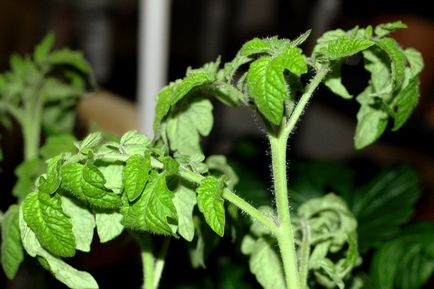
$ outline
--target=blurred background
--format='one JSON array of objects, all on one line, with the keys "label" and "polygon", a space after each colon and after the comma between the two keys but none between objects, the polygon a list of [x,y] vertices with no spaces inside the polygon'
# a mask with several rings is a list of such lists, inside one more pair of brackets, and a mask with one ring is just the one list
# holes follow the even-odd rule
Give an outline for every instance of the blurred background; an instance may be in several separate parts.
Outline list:
[{"label": "blurred background", "polygon": [[[417,170],[423,195],[415,215],[416,219],[434,219],[434,16],[429,1],[417,0],[410,1],[296,0],[165,0],[166,18],[155,25],[142,26],[148,33],[155,32],[153,41],[162,43],[163,62],[159,63],[157,56],[152,65],[161,67],[161,81],[171,81],[183,76],[188,66],[196,67],[221,56],[223,61],[229,61],[245,41],[255,37],[279,36],[292,39],[312,27],[313,32],[303,48],[309,53],[317,38],[325,31],[339,27],[344,29],[399,20],[408,24],[408,28],[392,34],[404,47],[413,47],[422,52],[426,65],[422,77],[420,104],[410,120],[398,133],[388,132],[377,143],[362,151],[353,149],[353,135],[356,122],[355,115],[359,105],[336,97],[323,88],[318,91],[290,145],[290,156],[298,160],[339,161],[362,171],[366,168],[378,168],[400,162],[408,163]],[[137,104],[149,103],[142,99],[156,97],[145,88],[163,85],[159,83],[148,84],[140,65],[150,40],[144,38],[140,23],[146,23],[145,15],[152,15],[152,7],[137,0],[2,0],[0,4],[0,72],[9,68],[9,56],[13,53],[28,54],[47,32],[53,31],[56,37],[56,47],[67,47],[82,50],[93,68],[99,90],[83,99],[78,108],[77,134],[82,137],[92,124],[118,135],[130,129],[147,126],[139,121],[147,119],[140,115],[149,108],[139,109]],[[204,143],[207,153],[232,155],[243,166],[255,159],[256,174],[267,187],[270,183],[267,158],[264,153],[268,148],[257,121],[248,111],[228,109],[217,104],[214,111],[216,122],[214,132]],[[140,261],[137,255],[137,248],[128,246],[129,241],[126,237],[104,246],[96,244],[94,252],[74,259],[94,273],[102,288],[116,288],[125,282],[109,275],[131,274],[131,281],[127,288],[140,288]],[[3,129],[1,142],[5,158],[1,177],[2,191],[13,185],[14,173],[7,174],[22,160],[21,151],[16,149],[21,143],[19,135]],[[343,66],[344,83],[348,83],[350,92],[356,94],[364,88],[368,80],[361,58],[354,57]],[[167,267],[168,284],[163,283],[162,288],[174,288],[169,276],[179,276],[176,260]],[[13,282],[0,281],[0,288],[30,288],[26,282],[18,280]],[[235,257],[235,262],[224,258],[208,266],[212,268],[229,266],[243,259]],[[61,284],[47,280],[43,288],[63,288]],[[205,274],[204,269],[194,273],[198,280]],[[220,288],[243,288],[229,283]],[[21,273],[23,279],[32,273],[31,269]],[[117,248],[123,246],[128,247],[127,254]],[[51,279],[37,275],[42,281]],[[216,280],[204,281],[219,284]],[[237,275],[237,268],[231,270]],[[363,178],[369,179],[374,173]],[[187,255],[179,258],[187,260]]]}]

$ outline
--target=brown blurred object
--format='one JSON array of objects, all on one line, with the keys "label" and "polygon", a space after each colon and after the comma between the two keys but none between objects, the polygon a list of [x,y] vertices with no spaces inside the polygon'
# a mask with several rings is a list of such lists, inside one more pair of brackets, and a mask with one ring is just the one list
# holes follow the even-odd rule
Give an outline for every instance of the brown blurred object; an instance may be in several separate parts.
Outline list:
[{"label": "brown blurred object", "polygon": [[106,91],[98,91],[87,95],[81,100],[78,106],[78,120],[80,124],[86,126],[86,128],[94,124],[100,129],[114,134],[119,136],[129,130],[138,129],[139,120],[137,111],[134,103],[110,92]]}]

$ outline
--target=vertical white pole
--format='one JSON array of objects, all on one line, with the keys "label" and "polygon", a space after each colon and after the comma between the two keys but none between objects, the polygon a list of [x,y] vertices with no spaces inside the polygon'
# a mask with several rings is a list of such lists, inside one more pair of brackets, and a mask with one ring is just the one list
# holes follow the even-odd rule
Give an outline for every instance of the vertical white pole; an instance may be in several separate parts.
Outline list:
[{"label": "vertical white pole", "polygon": [[138,73],[138,80],[137,97],[139,109],[139,129],[147,135],[152,138],[153,134],[152,126],[154,117],[155,99],[158,92],[164,85],[167,81],[168,59],[168,45],[170,17],[170,0],[139,0],[139,30]]}]

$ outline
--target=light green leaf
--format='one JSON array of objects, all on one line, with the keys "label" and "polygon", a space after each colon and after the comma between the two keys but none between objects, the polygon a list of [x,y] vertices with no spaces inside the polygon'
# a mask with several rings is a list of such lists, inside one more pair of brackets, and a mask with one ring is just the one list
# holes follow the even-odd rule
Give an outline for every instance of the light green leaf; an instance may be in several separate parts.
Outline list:
[{"label": "light green leaf", "polygon": [[34,232],[30,229],[23,216],[23,209],[20,209],[19,223],[23,245],[29,255],[36,258],[38,256],[43,258],[45,264],[53,274],[55,278],[70,288],[77,289],[98,289],[99,287],[94,278],[89,273],[75,269],[60,259],[52,255],[43,248],[37,238]]},{"label": "light green leaf", "polygon": [[94,132],[90,134],[78,144],[78,148],[80,152],[86,153],[86,151],[87,151],[94,148],[99,145],[100,145],[103,140],[103,136],[101,132]]},{"label": "light green leaf", "polygon": [[118,195],[121,195],[123,188],[122,174],[124,166],[124,163],[119,162],[115,162],[113,163],[105,163],[104,165],[100,164],[98,165],[98,169],[103,175],[106,182],[104,185],[104,187]]},{"label": "light green leaf", "polygon": [[122,173],[123,177],[124,189],[130,202],[134,201],[140,196],[144,189],[145,185],[148,180],[151,167],[151,158],[149,154],[145,156],[141,155],[134,155],[128,158]]},{"label": "light green leaf", "polygon": [[36,47],[33,55],[35,62],[42,64],[47,58],[51,49],[52,49],[54,42],[55,38],[53,33],[51,32],[52,33],[48,33]]},{"label": "light green leaf", "polygon": [[105,243],[114,239],[120,235],[124,231],[124,227],[121,222],[123,216],[119,213],[115,212],[107,213],[109,212],[97,212],[95,215],[96,225],[97,229],[97,233],[99,237],[101,243]]},{"label": "light green leaf", "polygon": [[71,66],[80,71],[87,74],[91,72],[90,66],[85,59],[82,52],[69,50],[71,49],[64,48],[59,50],[53,51],[50,55],[48,59],[49,63],[53,65],[66,65]]},{"label": "light green leaf", "polygon": [[388,118],[387,113],[381,110],[371,108],[369,105],[362,105],[357,115],[358,120],[354,141],[356,149],[361,149],[371,144],[377,140],[383,133],[387,125]]},{"label": "light green leaf", "polygon": [[175,195],[173,199],[173,202],[177,212],[178,218],[178,233],[185,239],[190,242],[193,240],[195,231],[193,217],[193,209],[197,202],[196,193],[192,190],[181,184],[175,189]]},{"label": "light green leaf", "polygon": [[238,183],[239,179],[237,175],[233,169],[227,162],[227,160],[225,156],[221,155],[212,155],[207,158],[205,162],[209,169],[213,170],[217,170],[223,173],[228,179],[226,183],[229,189],[233,189],[237,183]]},{"label": "light green leaf", "polygon": [[246,102],[245,95],[240,91],[230,84],[225,82],[216,82],[214,83],[208,87],[209,92],[226,105],[233,107],[237,107]]},{"label": "light green leaf", "polygon": [[207,223],[211,228],[215,232],[220,236],[224,236],[225,222],[225,216],[224,201],[222,197],[223,188],[223,184],[218,180],[214,177],[210,176],[202,180],[200,185],[196,190],[198,195],[197,200],[199,209],[203,214]]},{"label": "light green leaf", "polygon": [[157,97],[156,114],[154,121],[154,131],[156,131],[162,120],[167,115],[170,110],[170,108],[190,93],[194,89],[210,83],[215,80],[215,76],[207,72],[203,72],[201,73],[196,73],[188,75],[183,79],[172,83],[167,86],[161,90]]},{"label": "light green leaf", "polygon": [[61,181],[59,170],[61,165],[61,155],[57,155],[59,156],[54,157],[47,161],[48,165],[47,166],[47,172],[45,176],[41,176],[39,179],[38,189],[39,191],[47,194],[51,194],[55,193],[58,189],[60,185]]},{"label": "light green leaf", "polygon": [[21,238],[19,226],[19,206],[14,204],[10,206],[5,214],[1,223],[1,234],[2,238],[1,247],[1,263],[6,276],[10,279],[14,278],[18,270],[21,263],[24,259],[23,248],[21,241]]},{"label": "light green leaf", "polygon": [[122,151],[130,155],[137,154],[143,155],[144,152],[147,148],[150,143],[150,141],[146,135],[138,133],[137,131],[133,130],[129,131],[122,136],[120,140],[120,147]]},{"label": "light green leaf", "polygon": [[69,192],[80,200],[87,202],[91,205],[102,208],[112,209],[113,208],[119,208],[121,205],[121,200],[119,196],[112,192],[107,190],[104,186],[106,182],[102,173],[93,165],[89,163],[85,165],[77,163],[71,163],[63,166],[61,172],[62,179],[61,188]]},{"label": "light green leaf", "polygon": [[413,77],[419,75],[422,70],[424,66],[424,61],[422,56],[420,52],[412,48],[409,48],[403,51],[407,60],[410,66],[410,67],[412,74],[411,74]]},{"label": "light green leaf", "polygon": [[403,29],[407,28],[407,25],[404,23],[400,21],[396,21],[394,22],[386,23],[384,24],[380,24],[375,27],[375,33],[378,37],[382,37],[394,31],[399,29]]},{"label": "light green leaf", "polygon": [[90,252],[94,232],[95,224],[95,219],[92,213],[88,210],[82,207],[78,204],[66,197],[62,197],[62,206],[65,213],[70,217],[70,221],[72,225],[72,230],[74,234],[76,242],[75,249],[85,252]]},{"label": "light green leaf", "polygon": [[272,244],[268,241],[260,237],[255,243],[254,247],[250,256],[249,264],[250,270],[256,277],[257,280],[261,285],[264,289],[285,289],[286,287],[284,280],[282,265],[280,260],[277,254],[273,249]]},{"label": "light green leaf", "polygon": [[202,151],[200,147],[200,136],[206,136],[210,133],[213,124],[212,105],[210,101],[206,99],[197,99],[176,114],[170,116],[167,120],[165,132],[169,141],[170,147],[173,151],[176,151],[180,154],[185,155],[202,154]]},{"label": "light green leaf", "polygon": [[342,83],[341,74],[341,67],[342,63],[338,63],[333,66],[333,67],[330,73],[328,74],[324,83],[331,91],[337,95],[338,95],[345,99],[349,99],[353,98],[353,97]]},{"label": "light green leaf", "polygon": [[76,87],[68,83],[57,79],[52,77],[47,77],[44,82],[41,90],[41,94],[46,103],[53,104],[57,102],[62,102],[62,101],[78,99],[84,92],[82,87]]},{"label": "light green leaf", "polygon": [[385,51],[389,58],[391,63],[392,79],[394,86],[394,90],[399,89],[401,86],[404,79],[405,73],[405,56],[402,50],[399,45],[394,39],[390,38],[384,38],[377,41],[376,43],[378,47]]},{"label": "light green leaf", "polygon": [[368,48],[376,43],[370,39],[356,38],[342,37],[335,40],[328,42],[327,50],[326,55],[329,59],[334,60],[345,57],[351,56]]},{"label": "light green leaf", "polygon": [[74,144],[77,140],[73,135],[67,134],[62,134],[60,135],[54,135],[49,137],[41,148],[40,153],[43,159],[48,159],[53,157],[59,154],[68,152],[72,153],[76,153],[77,149]]},{"label": "light green leaf", "polygon": [[148,182],[143,193],[141,195],[133,204],[124,204],[121,210],[123,217],[122,222],[126,227],[148,231],[159,234],[172,235],[173,233],[169,223],[169,219],[176,220],[177,218],[176,209],[173,203],[174,194],[167,188],[165,176],[164,174],[159,174],[155,171],[152,171]]},{"label": "light green leaf", "polygon": [[51,196],[45,193],[34,192],[29,194],[23,202],[22,207],[23,207],[24,219],[29,226],[35,233],[44,248],[54,255],[65,257],[70,257],[75,255],[75,236],[74,236],[71,223],[68,217],[64,212],[62,206],[62,202],[59,195],[55,195]]},{"label": "light green leaf", "polygon": [[306,31],[306,32],[302,34],[298,37],[290,42],[291,45],[296,47],[304,43],[310,35],[312,30],[310,29]]},{"label": "light green leaf", "polygon": [[402,127],[402,126],[408,119],[411,115],[417,105],[420,93],[419,90],[419,78],[415,77],[410,80],[406,87],[401,90],[393,100],[392,105],[394,124],[392,131],[395,131]]},{"label": "light green leaf", "polygon": [[255,54],[264,53],[270,53],[271,49],[270,44],[266,41],[262,39],[256,38],[254,38],[243,45],[239,51],[239,53],[245,56],[250,56]]}]

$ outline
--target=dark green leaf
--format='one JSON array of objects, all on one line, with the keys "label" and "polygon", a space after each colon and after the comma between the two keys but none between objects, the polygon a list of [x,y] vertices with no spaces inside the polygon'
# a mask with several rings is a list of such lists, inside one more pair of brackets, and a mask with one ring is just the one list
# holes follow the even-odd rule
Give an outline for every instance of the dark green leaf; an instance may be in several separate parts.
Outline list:
[{"label": "dark green leaf", "polygon": [[215,232],[220,236],[224,236],[225,222],[225,216],[224,201],[222,197],[223,187],[223,183],[214,177],[209,176],[203,179],[200,185],[197,189],[198,198],[197,199],[199,209],[203,214],[207,223],[211,228]]},{"label": "dark green leaf", "polygon": [[392,103],[393,116],[394,120],[394,125],[392,129],[394,131],[398,130],[408,119],[411,115],[415,108],[418,102],[419,94],[420,96],[419,87],[419,79],[420,78],[416,77],[411,79],[407,85],[400,91],[394,99]]},{"label": "dark green leaf", "polygon": [[402,50],[399,45],[394,39],[390,38],[384,38],[376,42],[377,46],[384,50],[390,59],[392,75],[392,79],[394,86],[394,90],[399,89],[401,86],[404,79],[405,71],[405,56]]},{"label": "dark green leaf", "polygon": [[42,246],[48,251],[54,255],[64,257],[70,257],[75,255],[75,238],[72,230],[72,226],[68,217],[64,212],[62,207],[62,203],[59,195],[55,195],[51,196],[45,193],[32,192],[27,196],[22,205],[23,207],[24,219],[29,226],[35,233]]},{"label": "dark green leaf", "polygon": [[21,238],[19,226],[19,205],[11,205],[5,214],[2,221],[1,226],[1,234],[2,238],[1,247],[1,263],[4,271],[6,275],[9,279],[13,279],[17,272],[22,261],[24,260],[23,247],[21,242]]},{"label": "dark green leaf", "polygon": [[130,202],[134,201],[140,196],[144,189],[145,185],[148,180],[151,167],[151,160],[150,155],[145,156],[139,155],[134,155],[127,159],[125,166],[122,173],[123,175],[123,182],[125,191]]}]

